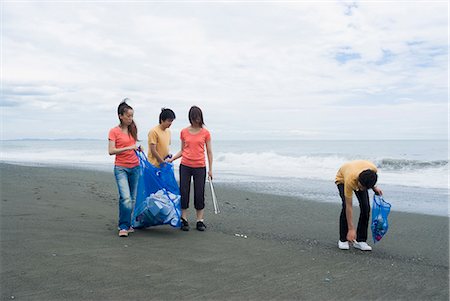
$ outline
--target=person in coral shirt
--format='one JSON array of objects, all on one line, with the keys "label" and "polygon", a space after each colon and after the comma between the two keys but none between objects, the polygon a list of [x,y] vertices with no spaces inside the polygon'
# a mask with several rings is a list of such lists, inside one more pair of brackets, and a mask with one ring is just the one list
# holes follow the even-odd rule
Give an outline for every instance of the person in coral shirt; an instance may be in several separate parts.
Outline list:
[{"label": "person in coral shirt", "polygon": [[118,187],[119,197],[119,220],[118,225],[120,237],[127,237],[129,233],[133,232],[131,225],[132,213],[136,199],[138,182],[140,171],[139,160],[134,151],[138,148],[136,144],[137,140],[137,128],[133,119],[134,111],[124,100],[118,107],[118,116],[120,124],[109,131],[108,140],[109,138],[108,150],[110,155],[116,155],[115,160],[114,173]]},{"label": "person in coral shirt", "polygon": [[191,178],[193,178],[194,184],[194,206],[196,210],[197,223],[196,224],[196,230],[203,231],[207,228],[204,222],[205,192],[206,169],[205,150],[205,146],[208,160],[208,178],[213,179],[212,168],[213,159],[210,132],[204,126],[203,114],[200,108],[196,106],[192,106],[189,111],[189,115],[190,126],[182,130],[180,134],[181,144],[181,150],[168,161],[171,162],[181,157],[180,170],[180,185],[182,216],[181,220],[182,222],[181,230],[185,231],[189,231],[189,224],[187,218],[187,210],[189,207],[189,202]]}]

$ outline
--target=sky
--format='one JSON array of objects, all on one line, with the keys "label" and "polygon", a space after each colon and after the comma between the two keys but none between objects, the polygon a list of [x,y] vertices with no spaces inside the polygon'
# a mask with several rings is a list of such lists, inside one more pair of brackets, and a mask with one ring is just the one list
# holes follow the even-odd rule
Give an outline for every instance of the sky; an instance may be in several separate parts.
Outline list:
[{"label": "sky", "polygon": [[48,138],[53,139],[68,138],[107,139],[108,130],[118,124],[117,106],[125,96],[133,108],[140,139],[145,139],[149,129],[156,125],[161,108],[166,107],[175,111],[177,117],[171,128],[175,137],[188,123],[188,109],[195,104],[203,110],[205,124],[215,139],[448,139],[448,119],[449,63],[448,58],[449,10],[448,1],[121,1],[11,1],[1,1],[1,139]]}]

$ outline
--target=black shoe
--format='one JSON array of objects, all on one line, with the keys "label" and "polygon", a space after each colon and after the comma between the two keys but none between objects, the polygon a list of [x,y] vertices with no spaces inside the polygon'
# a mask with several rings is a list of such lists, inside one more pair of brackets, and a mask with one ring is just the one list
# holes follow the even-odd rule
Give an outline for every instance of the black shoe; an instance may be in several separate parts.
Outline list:
[{"label": "black shoe", "polygon": [[190,229],[188,221],[183,218],[181,218],[181,228],[179,228],[183,231],[189,231],[189,227]]},{"label": "black shoe", "polygon": [[206,226],[202,221],[198,221],[196,225],[196,229],[199,231],[205,231],[206,227]]}]

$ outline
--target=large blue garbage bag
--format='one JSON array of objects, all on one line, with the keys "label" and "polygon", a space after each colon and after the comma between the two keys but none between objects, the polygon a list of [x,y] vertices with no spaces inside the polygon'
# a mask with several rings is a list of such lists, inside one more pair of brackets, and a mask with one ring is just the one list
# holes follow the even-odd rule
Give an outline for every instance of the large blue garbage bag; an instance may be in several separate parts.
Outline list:
[{"label": "large blue garbage bag", "polygon": [[371,224],[372,236],[374,243],[375,243],[381,240],[383,236],[387,233],[389,227],[388,222],[388,216],[390,212],[391,208],[391,204],[384,200],[382,196],[374,195],[373,201],[372,212],[372,222]]},{"label": "large blue garbage bag", "polygon": [[143,152],[136,152],[140,163],[140,176],[138,184],[135,208],[133,214],[132,226],[135,228],[144,228],[157,225],[169,224],[175,227],[181,227],[181,208],[179,188],[174,175],[173,164],[168,163],[162,164],[160,168],[153,166],[147,159]]}]

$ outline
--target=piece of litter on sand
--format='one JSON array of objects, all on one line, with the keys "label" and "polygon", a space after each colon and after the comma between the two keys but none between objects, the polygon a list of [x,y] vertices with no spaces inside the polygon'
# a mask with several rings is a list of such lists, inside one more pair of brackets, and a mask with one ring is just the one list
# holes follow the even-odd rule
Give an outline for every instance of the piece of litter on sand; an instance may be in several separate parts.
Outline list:
[{"label": "piece of litter on sand", "polygon": [[247,236],[243,234],[240,234],[236,233],[235,236],[238,237],[247,238]]}]

